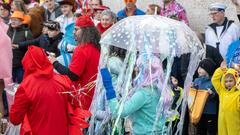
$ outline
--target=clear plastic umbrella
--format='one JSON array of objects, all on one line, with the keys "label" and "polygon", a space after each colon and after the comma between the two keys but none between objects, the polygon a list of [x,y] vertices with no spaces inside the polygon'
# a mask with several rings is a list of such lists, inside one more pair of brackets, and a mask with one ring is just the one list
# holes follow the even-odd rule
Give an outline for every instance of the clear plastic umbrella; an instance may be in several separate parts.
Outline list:
[{"label": "clear plastic umbrella", "polygon": [[[187,95],[192,79],[192,77],[197,67],[200,60],[204,55],[204,49],[196,35],[187,25],[182,22],[159,16],[145,15],[143,16],[134,16],[126,18],[117,23],[104,33],[100,42],[101,44],[101,55],[99,67],[109,66],[109,60],[112,54],[110,54],[112,50],[109,48],[112,46],[126,50],[126,54],[123,60],[117,79],[114,86],[116,91],[121,94],[119,114],[120,114],[124,106],[124,102],[128,99],[129,95],[134,92],[134,88],[145,85],[141,83],[146,82],[143,76],[138,77],[140,83],[134,86],[132,76],[135,68],[144,69],[144,71],[150,71],[150,77],[154,76],[151,71],[151,67],[152,63],[156,63],[155,57],[158,57],[160,65],[161,67],[164,60],[167,60],[166,69],[162,72],[158,72],[157,79],[161,88],[161,95],[158,106],[156,107],[157,111],[157,115],[154,128],[156,127],[161,120],[176,114],[176,110],[171,110],[170,107],[172,102],[171,93],[169,86],[169,79],[173,63],[174,57],[179,57],[183,54],[191,54],[187,75],[184,86],[182,109],[181,120],[178,126],[178,132],[181,132],[183,122],[183,118],[186,107]],[[92,113],[97,112],[98,108],[99,100],[101,93],[104,92],[100,75],[99,74],[97,82],[95,94],[91,109]],[[94,117],[91,121],[90,134],[94,134],[93,126],[95,122]],[[120,119],[120,115],[116,120],[113,130],[114,131],[118,125]],[[171,132],[171,123],[170,126],[164,130],[169,133]],[[106,119],[111,115],[107,115],[104,119]]]},{"label": "clear plastic umbrella", "polygon": [[146,16],[134,16],[126,18],[119,22],[106,32],[102,38],[101,43],[102,44],[112,45],[118,47],[123,48],[127,50],[136,49],[141,52],[148,51],[154,53],[158,53],[166,55],[170,55],[171,51],[175,51],[174,54],[179,56],[179,55],[190,52],[195,48],[199,47],[200,50],[202,47],[195,33],[186,25],[182,22],[160,16],[144,15]]}]

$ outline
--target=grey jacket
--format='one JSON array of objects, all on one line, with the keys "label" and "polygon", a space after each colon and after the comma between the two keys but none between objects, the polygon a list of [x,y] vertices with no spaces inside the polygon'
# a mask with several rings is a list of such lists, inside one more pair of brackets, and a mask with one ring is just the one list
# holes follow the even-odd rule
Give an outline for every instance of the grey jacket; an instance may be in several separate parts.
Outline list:
[{"label": "grey jacket", "polygon": [[58,6],[56,3],[55,8],[52,13],[47,9],[45,11],[44,19],[45,21],[50,20],[54,20],[58,17],[62,15],[61,9],[59,5]]}]

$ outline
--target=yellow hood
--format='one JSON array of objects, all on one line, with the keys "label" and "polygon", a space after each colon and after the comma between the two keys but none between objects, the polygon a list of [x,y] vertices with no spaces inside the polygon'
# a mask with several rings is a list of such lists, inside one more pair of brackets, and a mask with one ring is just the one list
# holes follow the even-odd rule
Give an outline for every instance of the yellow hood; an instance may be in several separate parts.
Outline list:
[{"label": "yellow hood", "polygon": [[[232,74],[234,77],[236,83],[237,83],[239,76],[238,77],[238,72],[235,70],[231,68],[227,69],[227,72],[223,74],[225,75],[222,76],[221,83],[222,87],[227,91],[227,89],[226,89],[224,84],[225,80],[225,76],[228,74]],[[235,86],[229,91],[234,91],[236,88],[236,84]]]}]

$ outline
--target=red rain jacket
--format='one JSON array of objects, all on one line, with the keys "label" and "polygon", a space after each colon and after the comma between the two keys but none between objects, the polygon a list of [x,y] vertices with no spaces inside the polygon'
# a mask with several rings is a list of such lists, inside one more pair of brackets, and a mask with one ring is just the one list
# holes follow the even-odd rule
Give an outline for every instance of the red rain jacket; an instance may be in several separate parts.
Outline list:
[{"label": "red rain jacket", "polygon": [[[67,77],[55,74],[53,71],[53,66],[48,60],[43,50],[40,48],[34,46],[30,46],[27,52],[24,57],[22,62],[25,72],[23,81],[20,85],[15,95],[15,99],[10,111],[10,120],[15,126],[22,123],[22,129],[24,129],[27,131],[31,131],[27,134],[38,135],[68,135],[68,119],[67,114],[68,102],[67,95],[60,94],[60,92],[64,92],[70,89],[70,82]],[[22,131],[21,134],[25,134]]]},{"label": "red rain jacket", "polygon": [[[90,43],[86,43],[86,44],[79,45],[79,46],[75,48],[73,55],[72,60],[69,67],[70,71],[71,71],[80,77],[79,78],[78,80],[74,82],[74,84],[77,89],[81,88],[83,89],[77,97],[77,100],[80,101],[80,107],[85,110],[89,110],[92,100],[94,93],[95,87],[92,87],[95,85],[90,85],[90,83],[96,80],[97,75],[98,71],[98,67],[100,55],[100,53],[98,49],[94,47],[94,45]],[[75,102],[75,106],[79,106],[79,102]]]}]

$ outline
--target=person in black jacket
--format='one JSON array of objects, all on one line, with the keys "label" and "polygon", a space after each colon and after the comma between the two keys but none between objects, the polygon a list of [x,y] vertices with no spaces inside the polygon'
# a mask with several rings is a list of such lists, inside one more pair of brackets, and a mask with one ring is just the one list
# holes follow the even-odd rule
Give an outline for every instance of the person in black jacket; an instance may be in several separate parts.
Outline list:
[{"label": "person in black jacket", "polygon": [[[7,35],[11,38],[12,44],[17,44],[20,42],[27,40],[33,39],[33,37],[28,27],[24,26],[23,23],[26,18],[25,17],[24,13],[20,11],[14,11],[10,18],[10,24],[9,28],[7,32]],[[12,76],[13,82],[20,83],[22,80],[24,72],[23,70],[21,61],[24,56],[27,49],[28,48],[22,47],[24,48],[13,48],[13,63]]]},{"label": "person in black jacket", "polygon": [[34,45],[42,48],[47,52],[55,53],[56,57],[60,55],[60,52],[58,48],[58,45],[62,39],[63,34],[60,31],[60,26],[58,22],[53,21],[49,21],[44,23],[43,22],[43,27],[44,26],[42,31],[42,35],[35,39],[22,42],[17,43],[19,44],[14,44],[13,47],[16,48],[25,48],[30,45]]}]

